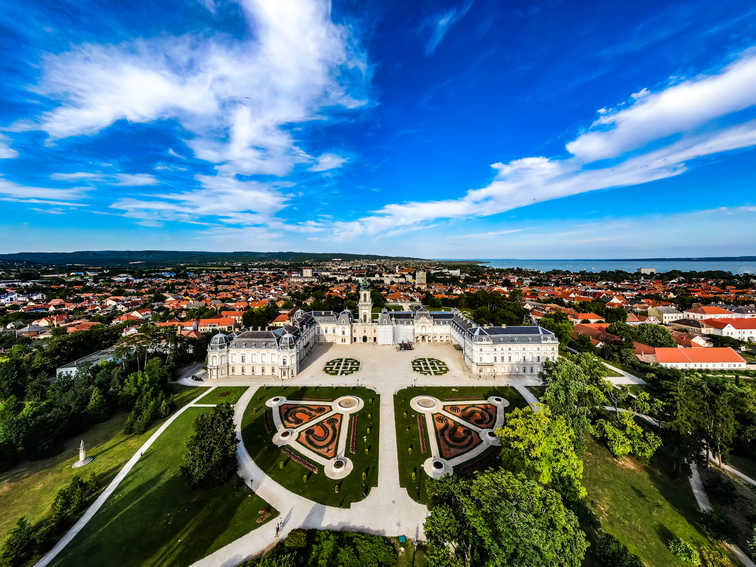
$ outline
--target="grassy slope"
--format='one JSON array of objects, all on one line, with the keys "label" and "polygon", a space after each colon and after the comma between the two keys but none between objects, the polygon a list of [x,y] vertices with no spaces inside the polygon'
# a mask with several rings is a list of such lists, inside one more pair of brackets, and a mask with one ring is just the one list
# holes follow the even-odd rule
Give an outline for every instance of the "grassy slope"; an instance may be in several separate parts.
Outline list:
[{"label": "grassy slope", "polygon": [[[186,442],[193,432],[193,422],[201,413],[213,411],[209,408],[191,408],[180,416],[155,442],[94,517],[57,559],[54,565],[167,565],[188,564],[197,560],[259,526],[257,520],[259,511],[269,509],[267,503],[251,493],[236,476],[223,486],[209,489],[191,490],[180,475],[179,469]],[[272,510],[268,520],[277,513]]]},{"label": "grassy slope", "polygon": [[[126,462],[157,428],[159,424],[140,435],[122,433],[128,414],[120,413],[82,434],[66,441],[63,452],[50,458],[22,463],[10,470],[0,474],[0,507],[4,511],[0,516],[0,542],[4,539],[19,517],[24,516],[32,523],[46,515],[58,491],[70,482],[75,474],[88,475],[93,472],[98,478],[99,485],[104,488]],[[201,389],[178,387],[175,396],[177,408],[183,406],[201,393]],[[94,457],[93,463],[82,469],[72,469],[71,465],[78,459],[79,441],[84,438],[88,456]]]},{"label": "grassy slope", "polygon": [[247,389],[248,388],[243,386],[241,387],[217,387],[211,392],[202,398],[199,403],[204,404],[219,404],[224,403],[235,404]]},{"label": "grassy slope", "polygon": [[[484,399],[492,395],[501,395],[511,402],[508,409],[527,406],[523,398],[513,388],[505,387],[488,387],[423,387],[407,388],[399,391],[394,397],[399,465],[400,485],[406,488],[410,496],[417,501],[422,503],[426,503],[426,484],[430,480],[423,469],[423,462],[431,456],[430,447],[426,439],[426,452],[421,454],[417,419],[417,413],[410,408],[409,402],[413,397],[423,394],[431,395],[443,401],[451,400]],[[413,470],[415,474],[415,480],[411,479]],[[412,453],[408,450],[411,445]]]},{"label": "grassy slope", "polygon": [[[327,387],[287,387],[265,387],[258,390],[248,406],[243,419],[243,436],[246,447],[252,458],[269,476],[288,489],[314,501],[332,506],[347,507],[353,502],[362,500],[372,486],[377,486],[378,465],[379,397],[374,391],[365,388]],[[317,474],[312,474],[301,465],[289,459],[271,442],[272,434],[265,431],[264,418],[265,401],[279,394],[294,400],[331,400],[347,394],[357,395],[364,400],[365,406],[357,415],[357,431],[356,454],[351,454],[349,450],[350,431],[347,441],[346,455],[353,461],[354,469],[346,478],[340,481],[328,479],[320,466]],[[338,495],[334,491],[336,485],[340,485]],[[308,474],[307,482],[302,481],[304,474]],[[369,455],[364,453],[365,446],[369,448]],[[361,480],[363,471],[366,475],[366,481]],[[283,469],[279,468],[280,461],[284,463]],[[348,424],[352,416],[346,416]]]},{"label": "grassy slope", "polygon": [[752,457],[737,454],[733,454],[726,457],[726,462],[748,476],[752,478],[756,479],[756,460]]},{"label": "grassy slope", "polygon": [[584,483],[588,493],[587,502],[601,520],[602,527],[621,541],[650,567],[684,566],[665,546],[666,538],[672,533],[699,547],[711,547],[711,543],[692,523],[698,512],[687,478],[671,479],[653,465],[646,465],[634,459],[615,460],[606,448],[591,439],[584,458]]}]

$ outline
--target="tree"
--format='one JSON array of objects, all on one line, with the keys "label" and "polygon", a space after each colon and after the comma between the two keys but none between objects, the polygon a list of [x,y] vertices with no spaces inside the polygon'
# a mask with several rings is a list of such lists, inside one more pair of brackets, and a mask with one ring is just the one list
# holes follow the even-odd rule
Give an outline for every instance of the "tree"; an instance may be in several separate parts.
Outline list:
[{"label": "tree", "polygon": [[697,375],[685,374],[678,380],[674,393],[674,417],[670,426],[686,440],[693,454],[689,455],[689,459],[698,459],[702,453],[711,454],[721,462],[722,457],[731,447],[735,437],[737,421],[736,416],[737,406],[742,403],[749,404],[752,397],[727,379],[702,377]]},{"label": "tree", "polygon": [[596,357],[584,353],[574,359],[563,358],[555,362],[547,361],[544,372],[545,392],[542,398],[554,414],[563,417],[574,432],[575,447],[578,454],[582,455],[585,449],[585,435],[594,432],[593,419],[598,408],[606,404],[607,399],[602,390],[604,366]]},{"label": "tree", "polygon": [[550,313],[541,318],[539,325],[555,333],[561,344],[566,344],[571,338],[571,334],[573,329],[573,325],[566,314],[560,311]]},{"label": "tree", "polygon": [[106,404],[104,397],[98,387],[93,387],[92,392],[86,410],[87,415],[93,423],[98,423],[106,419],[109,414],[109,410]]},{"label": "tree", "polygon": [[428,542],[428,563],[435,566],[450,567],[477,565],[516,565],[522,567],[532,567],[548,565],[580,566],[588,544],[574,514],[565,507],[559,494],[519,475],[500,469],[483,472],[471,479],[449,476],[431,484],[430,514],[425,522],[425,531]]},{"label": "tree", "polygon": [[25,517],[20,517],[16,524],[7,537],[3,545],[0,557],[3,566],[14,567],[23,565],[30,559],[34,552],[35,543],[34,536],[34,530],[31,524],[27,521]]},{"label": "tree", "polygon": [[194,427],[195,432],[188,442],[181,469],[182,474],[194,488],[204,484],[212,486],[221,484],[229,479],[237,469],[236,456],[237,441],[233,420],[233,407],[228,404],[222,404],[215,407],[211,413],[201,415],[195,420]]},{"label": "tree", "polygon": [[502,462],[504,467],[515,473],[523,473],[529,478],[543,485],[552,487],[570,500],[576,500],[585,496],[586,491],[582,484],[583,463],[574,451],[575,433],[561,416],[552,416],[550,409],[543,405],[537,412],[530,408],[516,409],[508,414],[505,425],[495,433],[502,443]]},{"label": "tree", "polygon": [[[614,390],[610,396],[613,410],[606,419],[599,419],[596,424],[596,429],[599,435],[604,438],[610,451],[617,459],[631,454],[644,459],[649,459],[661,445],[662,442],[658,435],[641,426],[636,419],[637,414],[648,415],[652,406],[650,396],[645,392],[641,392],[634,398],[630,398],[629,392],[625,390],[616,395]],[[619,406],[629,403],[629,408],[625,409]]]}]

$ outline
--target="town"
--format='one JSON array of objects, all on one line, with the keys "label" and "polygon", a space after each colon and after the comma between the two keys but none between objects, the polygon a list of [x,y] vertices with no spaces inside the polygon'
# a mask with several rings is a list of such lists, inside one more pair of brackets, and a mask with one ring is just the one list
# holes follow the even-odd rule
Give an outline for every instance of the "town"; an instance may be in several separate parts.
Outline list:
[{"label": "town", "polygon": [[[519,462],[513,447],[536,442],[517,428],[572,423],[578,436],[592,439],[575,443],[574,459],[561,474],[565,501],[606,489],[595,475],[631,458],[685,488],[710,492],[702,508],[717,528],[687,520],[688,539],[679,536],[681,553],[727,555],[748,549],[747,513],[754,468],[749,430],[756,422],[752,406],[756,373],[756,278],[724,272],[581,272],[498,269],[481,264],[383,258],[332,259],[192,265],[65,266],[6,262],[0,275],[0,393],[4,400],[0,436],[0,466],[10,474],[26,463],[69,462],[68,471],[97,471],[85,480],[58,472],[56,504],[75,499],[66,515],[45,517],[36,506],[50,496],[29,484],[44,468],[21,481],[0,477],[14,491],[4,497],[11,507],[38,523],[7,516],[0,526],[7,538],[2,553],[20,565],[34,559],[39,565],[79,563],[111,552],[101,539],[123,546],[146,536],[139,526],[111,533],[106,526],[120,498],[133,499],[129,486],[166,473],[209,487],[180,522],[190,532],[211,521],[213,508],[229,506],[255,518],[227,532],[217,529],[218,544],[173,548],[171,563],[238,564],[263,552],[278,538],[305,538],[309,547],[319,541],[312,529],[338,525],[384,535],[371,544],[389,555],[410,553],[420,561],[432,561],[434,536],[431,525],[438,479],[463,478],[498,461]],[[205,413],[237,431],[226,460],[209,462],[206,450],[192,457],[191,415]],[[591,557],[637,560],[633,541],[594,526],[575,538]],[[161,509],[148,497],[131,514],[144,514],[157,529],[152,543],[128,561],[143,562],[171,537]],[[141,459],[152,453],[175,462],[167,467]],[[711,502],[738,497],[738,506],[712,508]],[[575,420],[573,402],[583,406],[589,421]],[[39,532],[44,524],[52,527],[26,544],[23,531]],[[176,491],[167,498],[178,506],[187,497]],[[322,519],[312,520],[313,506],[320,507]],[[105,469],[123,466],[118,478]],[[220,484],[209,479],[225,469]],[[72,523],[83,512],[89,523]],[[336,532],[343,545],[357,545]]]}]

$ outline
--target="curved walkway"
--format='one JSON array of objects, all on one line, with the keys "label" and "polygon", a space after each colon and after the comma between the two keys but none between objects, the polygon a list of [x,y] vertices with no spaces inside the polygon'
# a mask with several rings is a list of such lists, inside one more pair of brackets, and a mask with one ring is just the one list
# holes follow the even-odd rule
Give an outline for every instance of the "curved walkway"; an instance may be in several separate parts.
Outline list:
[{"label": "curved walkway", "polygon": [[92,518],[140,459],[142,455],[157,439],[184,411],[193,406],[203,397],[210,393],[215,388],[211,387],[169,417],[134,454],[105,489],[89,507],[79,519],[57,543],[53,548],[36,563],[34,567],[47,567],[85,526]]},{"label": "curved walkway", "polygon": [[[393,398],[393,392],[380,392],[380,410],[379,463],[378,486],[373,488],[365,499],[354,503],[348,508],[339,508],[316,503],[290,491],[267,476],[252,459],[244,445],[241,428],[244,411],[259,386],[252,386],[244,393],[235,407],[235,420],[237,436],[240,442],[237,451],[240,468],[239,474],[252,490],[280,512],[282,524],[278,537],[282,539],[293,529],[322,529],[358,531],[389,536],[403,535],[417,539],[423,539],[422,526],[427,515],[427,508],[411,499],[406,490],[399,485]],[[259,555],[276,543],[275,522],[268,522],[194,564],[199,567],[234,566],[253,556]]]}]

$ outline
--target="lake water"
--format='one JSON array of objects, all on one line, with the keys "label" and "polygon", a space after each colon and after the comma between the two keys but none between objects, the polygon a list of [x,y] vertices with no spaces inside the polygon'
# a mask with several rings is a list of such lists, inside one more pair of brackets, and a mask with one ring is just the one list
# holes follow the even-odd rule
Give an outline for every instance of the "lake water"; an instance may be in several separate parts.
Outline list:
[{"label": "lake water", "polygon": [[686,259],[673,260],[661,259],[639,260],[571,259],[559,260],[553,259],[533,260],[515,259],[480,259],[479,263],[496,268],[521,268],[540,271],[559,270],[598,272],[602,271],[621,270],[628,272],[635,272],[640,268],[654,268],[659,272],[667,272],[672,270],[691,271],[703,271],[718,270],[736,273],[756,274],[756,259],[749,258],[745,259],[702,260]]}]

